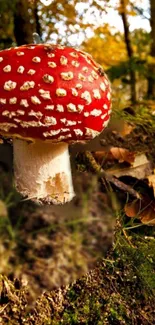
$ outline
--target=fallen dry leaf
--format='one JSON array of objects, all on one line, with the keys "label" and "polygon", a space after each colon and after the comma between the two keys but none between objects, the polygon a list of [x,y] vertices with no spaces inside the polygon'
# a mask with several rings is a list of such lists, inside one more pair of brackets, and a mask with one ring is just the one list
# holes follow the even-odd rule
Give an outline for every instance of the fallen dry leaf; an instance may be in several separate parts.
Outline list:
[{"label": "fallen dry leaf", "polygon": [[93,154],[94,158],[98,161],[97,162],[101,164],[106,161],[113,161],[114,159],[114,158],[111,152],[110,151],[106,151],[102,150],[103,151],[95,151]]},{"label": "fallen dry leaf", "polygon": [[135,153],[128,150],[128,149],[116,147],[112,147],[110,150],[110,151],[115,159],[119,161],[118,162],[122,163],[123,162],[133,163],[135,159]]},{"label": "fallen dry leaf", "polygon": [[155,200],[151,200],[150,198],[145,196],[142,200],[135,200],[130,203],[127,203],[124,208],[124,210],[127,216],[131,218],[138,218],[144,224],[151,225],[155,225]]},{"label": "fallen dry leaf", "polygon": [[147,158],[145,154],[137,154],[135,157],[134,161],[131,166],[127,167],[121,166],[113,167],[105,171],[109,174],[117,177],[127,176],[130,176],[139,179],[144,179],[150,175],[151,173],[152,175],[152,168],[153,170],[152,164]]},{"label": "fallen dry leaf", "polygon": [[154,174],[148,176],[147,178],[149,182],[148,185],[151,187],[153,187],[154,196],[155,198],[155,171],[154,169]]},{"label": "fallen dry leaf", "polygon": [[132,125],[124,121],[121,126],[121,129],[116,131],[117,130],[112,131],[112,133],[117,134],[118,134],[122,137],[124,137],[128,135],[134,130],[135,126]]},{"label": "fallen dry leaf", "polygon": [[135,157],[135,152],[132,152],[127,149],[118,147],[111,147],[109,151],[101,150],[103,151],[98,151],[94,152],[94,156],[96,160],[100,163],[107,161],[111,161],[118,160],[119,163],[126,162],[130,163],[130,164],[134,163]]}]

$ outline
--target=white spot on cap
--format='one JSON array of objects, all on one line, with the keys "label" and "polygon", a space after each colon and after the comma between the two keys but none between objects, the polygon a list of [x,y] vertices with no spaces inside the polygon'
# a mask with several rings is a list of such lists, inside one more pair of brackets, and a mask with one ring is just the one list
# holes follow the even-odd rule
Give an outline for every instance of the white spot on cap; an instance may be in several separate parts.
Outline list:
[{"label": "white spot on cap", "polygon": [[39,121],[27,121],[29,122],[25,121],[21,121],[20,124],[23,128],[34,127],[38,127],[42,126],[42,123]]},{"label": "white spot on cap", "polygon": [[59,97],[63,97],[67,95],[67,91],[65,89],[61,88],[57,88],[56,91],[56,95]]},{"label": "white spot on cap", "polygon": [[91,64],[91,61],[88,57],[87,55],[86,58],[87,63]]},{"label": "white spot on cap", "polygon": [[78,92],[75,88],[71,88],[71,92],[73,96],[78,96]]},{"label": "white spot on cap", "polygon": [[63,133],[68,132],[71,130],[68,128],[61,128],[61,132],[65,132]]},{"label": "white spot on cap", "polygon": [[47,53],[47,56],[50,58],[55,57],[55,54],[53,53]]},{"label": "white spot on cap", "polygon": [[105,119],[105,117],[106,117],[108,113],[106,113],[102,115],[101,118],[101,119]]},{"label": "white spot on cap", "polygon": [[21,110],[17,110],[17,114],[20,115],[24,115],[25,113],[25,111]]},{"label": "white spot on cap", "polygon": [[101,95],[98,89],[93,89],[94,98],[97,99],[101,99]]},{"label": "white spot on cap", "polygon": [[3,57],[0,57],[0,62],[4,61],[3,60]]},{"label": "white spot on cap", "polygon": [[70,72],[62,72],[61,74],[61,78],[64,80],[69,80],[73,79],[73,75],[74,77],[73,72],[69,71]]},{"label": "white spot on cap", "polygon": [[92,76],[90,76],[92,75],[88,76],[88,81],[90,82],[94,82],[94,80]]},{"label": "white spot on cap", "polygon": [[81,98],[86,100],[88,105],[89,104],[90,104],[92,100],[91,101],[91,96],[89,92],[90,91],[86,91],[81,94]]},{"label": "white spot on cap", "polygon": [[45,90],[41,89],[39,91],[41,97],[46,100],[51,99],[50,95],[50,91]]},{"label": "white spot on cap", "polygon": [[91,74],[94,79],[98,79],[98,75],[93,69],[91,73]]},{"label": "white spot on cap", "polygon": [[4,98],[0,98],[0,104],[6,104],[6,99]]},{"label": "white spot on cap", "polygon": [[12,128],[17,128],[17,125],[13,123],[0,123],[0,130],[5,131],[3,132],[7,132]]},{"label": "white spot on cap", "polygon": [[11,65],[8,65],[4,67],[3,70],[3,71],[8,73],[9,72],[11,71]]},{"label": "white spot on cap", "polygon": [[64,108],[63,105],[58,104],[56,107],[56,111],[63,112],[64,112]]},{"label": "white spot on cap", "polygon": [[76,105],[75,105],[71,103],[70,102],[67,106],[68,112],[77,112],[77,110]]},{"label": "white spot on cap", "polygon": [[52,130],[44,132],[43,133],[44,138],[45,137],[54,136],[60,133],[60,129],[58,130]]},{"label": "white spot on cap", "polygon": [[82,136],[83,135],[83,131],[82,131],[79,129],[74,129],[74,132],[76,136]]},{"label": "white spot on cap", "polygon": [[108,109],[108,105],[106,103],[105,105],[104,103],[103,108],[107,110]]},{"label": "white spot on cap", "polygon": [[68,120],[65,118],[61,119],[60,118],[61,123],[66,124],[64,125],[69,126],[75,125],[78,123],[75,121]]},{"label": "white spot on cap", "polygon": [[29,105],[27,99],[21,99],[20,104],[21,106],[28,107]]},{"label": "white spot on cap", "polygon": [[35,49],[35,46],[27,46],[27,49]]},{"label": "white spot on cap", "polygon": [[16,54],[18,56],[23,56],[25,53],[21,51],[17,51]]},{"label": "white spot on cap", "polygon": [[20,90],[25,91],[35,87],[35,82],[33,81],[28,81],[24,82],[24,83],[20,88]]},{"label": "white spot on cap", "polygon": [[104,91],[106,90],[106,87],[104,83],[102,82],[100,85],[101,90]]},{"label": "white spot on cap", "polygon": [[33,75],[37,72],[33,69],[29,69],[27,73],[30,75]]},{"label": "white spot on cap", "polygon": [[80,104],[78,105],[77,106],[78,112],[81,113],[83,111],[84,107],[85,106]]},{"label": "white spot on cap", "polygon": [[107,79],[105,77],[104,81],[107,86],[109,83]]},{"label": "white spot on cap", "polygon": [[57,122],[56,118],[50,116],[46,116],[44,119],[45,126],[56,125],[57,123]]},{"label": "white spot on cap", "polygon": [[84,116],[87,117],[91,114],[88,112],[84,112]]},{"label": "white spot on cap", "polygon": [[47,83],[53,83],[54,81],[54,80],[53,76],[49,75],[50,74],[45,74],[43,77],[44,82]]},{"label": "white spot on cap", "polygon": [[78,83],[77,83],[75,87],[78,89],[82,89],[82,84]]},{"label": "white spot on cap", "polygon": [[17,102],[17,98],[15,97],[13,97],[9,99],[9,104],[16,104]]},{"label": "white spot on cap", "polygon": [[3,116],[7,116],[9,118],[13,118],[11,117],[16,116],[16,112],[13,111],[11,112],[7,110],[3,111],[2,114]]},{"label": "white spot on cap", "polygon": [[57,48],[63,50],[64,48],[64,46],[60,45],[58,45]]},{"label": "white spot on cap", "polygon": [[78,57],[78,53],[76,52],[72,52],[69,54],[73,57],[79,58]]},{"label": "white spot on cap", "polygon": [[65,118],[61,119],[60,118],[60,122],[64,124],[66,124],[67,119]]},{"label": "white spot on cap", "polygon": [[76,121],[68,120],[67,120],[65,124],[67,126],[72,126],[77,124],[77,122]]},{"label": "white spot on cap", "polygon": [[62,65],[67,65],[68,61],[66,57],[65,56],[61,56],[60,59],[61,66]]},{"label": "white spot on cap", "polygon": [[83,72],[88,72],[88,67],[84,67],[82,68]]},{"label": "white spot on cap", "polygon": [[57,66],[55,62],[48,62],[48,66],[52,68],[55,68]]},{"label": "white spot on cap", "polygon": [[108,100],[110,100],[111,96],[110,92],[108,92],[107,95]]},{"label": "white spot on cap", "polygon": [[67,135],[62,136],[64,135],[58,137],[58,140],[61,140],[59,141],[64,140],[68,138],[71,138],[71,134],[67,134]]},{"label": "white spot on cap", "polygon": [[8,81],[6,81],[4,85],[4,89],[8,91],[10,91],[16,88],[17,84],[17,83],[10,80]]},{"label": "white spot on cap", "polygon": [[25,69],[24,66],[19,66],[17,70],[18,73],[22,74],[23,73]]},{"label": "white spot on cap", "polygon": [[73,66],[78,67],[79,67],[80,63],[77,61],[73,60],[71,63]]},{"label": "white spot on cap", "polygon": [[48,105],[44,107],[46,108],[44,109],[49,110],[53,110],[54,109],[54,105]]},{"label": "white spot on cap", "polygon": [[97,109],[93,109],[90,113],[90,115],[95,116],[96,117],[101,115],[102,114],[102,110]]},{"label": "white spot on cap", "polygon": [[38,104],[42,104],[41,103],[40,99],[36,96],[31,96],[31,102],[36,105]]},{"label": "white spot on cap", "polygon": [[28,113],[29,116],[33,116],[40,119],[43,115],[40,111],[36,111],[32,110]]},{"label": "white spot on cap", "polygon": [[86,81],[86,78],[83,74],[79,73],[78,76],[79,80]]},{"label": "white spot on cap", "polygon": [[105,127],[108,125],[109,121],[109,118],[106,122],[105,120],[102,126]]},{"label": "white spot on cap", "polygon": [[37,56],[35,57],[33,57],[32,61],[36,63],[40,63],[41,62],[41,58]]},{"label": "white spot on cap", "polygon": [[89,137],[91,139],[92,139],[100,134],[101,133],[97,131],[89,128],[85,128],[86,132],[85,135]]}]

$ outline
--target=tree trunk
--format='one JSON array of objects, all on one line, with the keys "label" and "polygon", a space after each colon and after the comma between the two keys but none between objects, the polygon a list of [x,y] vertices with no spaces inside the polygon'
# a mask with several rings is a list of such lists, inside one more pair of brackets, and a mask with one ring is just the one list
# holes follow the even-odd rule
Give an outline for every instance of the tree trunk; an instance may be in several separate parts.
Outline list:
[{"label": "tree trunk", "polygon": [[121,9],[120,16],[121,14],[124,30],[124,37],[126,45],[126,47],[128,55],[130,67],[130,73],[131,91],[131,99],[132,103],[136,102],[136,79],[135,72],[133,68],[133,63],[132,63],[134,55],[131,43],[130,37],[129,26],[126,13],[126,6],[124,0],[120,0]]},{"label": "tree trunk", "polygon": [[39,35],[41,42],[42,40],[42,31],[40,22],[38,12],[38,2],[36,1],[34,5],[34,11],[35,25],[35,29],[36,33]]},{"label": "tree trunk", "polygon": [[[155,61],[155,2],[154,0],[150,0],[150,11],[151,19],[150,17],[151,29],[151,41],[152,39],[150,54],[154,59]],[[155,99],[155,63],[153,63],[149,65],[148,85],[147,97],[151,99]]]},{"label": "tree trunk", "polygon": [[17,44],[18,45],[28,44],[33,42],[33,31],[34,33],[33,23],[30,22],[30,14],[28,10],[29,8],[29,2],[24,0],[17,0],[16,3],[16,9],[14,15],[14,33]]}]

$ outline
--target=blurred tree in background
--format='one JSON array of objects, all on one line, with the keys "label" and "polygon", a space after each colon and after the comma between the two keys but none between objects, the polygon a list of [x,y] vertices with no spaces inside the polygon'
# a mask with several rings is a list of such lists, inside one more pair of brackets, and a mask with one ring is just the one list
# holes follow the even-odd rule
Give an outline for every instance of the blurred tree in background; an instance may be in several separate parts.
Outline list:
[{"label": "blurred tree in background", "polygon": [[154,0],[150,0],[150,15],[151,33],[151,41],[149,66],[148,81],[148,98],[150,98],[155,99],[155,2]]},{"label": "blurred tree in background", "polygon": [[[130,26],[130,19],[135,16],[142,19],[145,15],[144,9],[141,6],[141,0],[121,0],[117,1],[109,0],[105,0],[101,1],[97,0],[59,0],[61,1],[53,0],[0,0],[0,45],[1,49],[9,47],[33,42],[33,33],[37,32],[43,42],[59,43],[72,46],[79,46],[90,53],[107,71],[113,84],[114,96],[115,100],[115,93],[122,103],[131,99],[131,103],[146,96],[153,99],[155,95],[154,77],[155,73],[155,8],[154,0],[150,0],[150,10],[148,1],[147,15],[147,19],[150,20],[151,33],[142,28],[131,31]],[[111,17],[115,20],[116,15],[121,17],[123,27],[122,32],[112,26]],[[109,10],[111,12],[108,23],[107,20]]]}]

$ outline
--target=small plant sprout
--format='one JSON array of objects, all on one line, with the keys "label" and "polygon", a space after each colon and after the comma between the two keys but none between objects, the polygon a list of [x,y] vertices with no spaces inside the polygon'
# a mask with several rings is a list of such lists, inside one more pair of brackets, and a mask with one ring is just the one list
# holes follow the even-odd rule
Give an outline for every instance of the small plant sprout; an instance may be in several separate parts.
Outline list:
[{"label": "small plant sprout", "polygon": [[18,191],[25,197],[36,201],[57,204],[62,204],[71,200],[74,196],[68,148],[70,143],[83,142],[90,140],[99,135],[102,130],[106,127],[110,118],[111,106],[111,94],[109,82],[106,74],[101,73],[101,69],[99,65],[94,62],[91,56],[79,50],[67,47],[63,47],[58,45],[42,44],[32,44],[13,48],[6,50],[0,51],[0,71],[1,75],[0,84],[0,134],[13,139],[15,183]]}]

